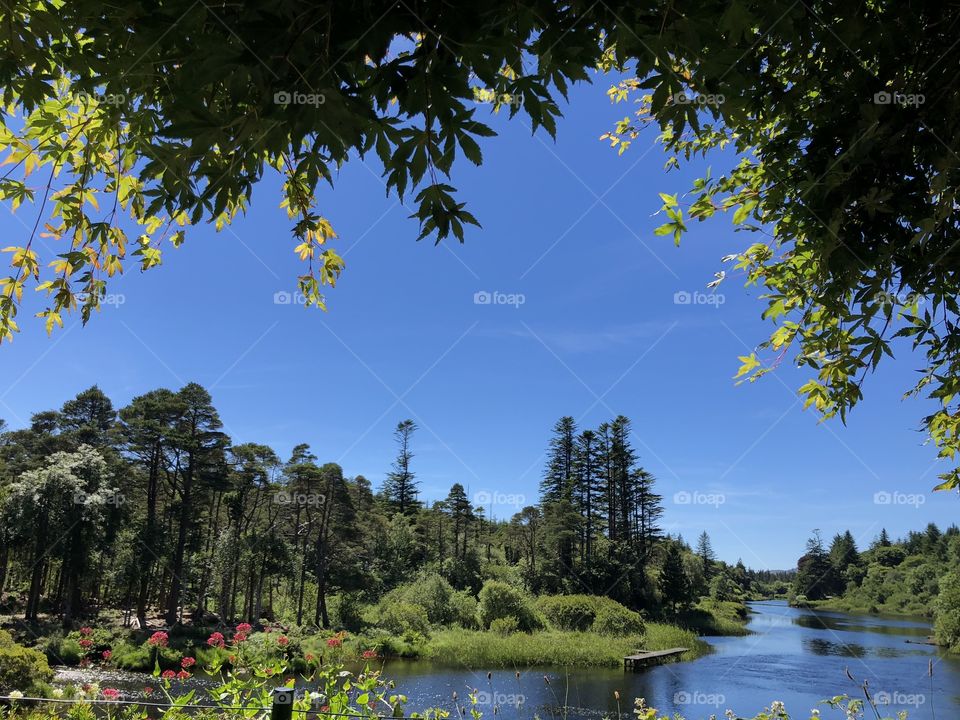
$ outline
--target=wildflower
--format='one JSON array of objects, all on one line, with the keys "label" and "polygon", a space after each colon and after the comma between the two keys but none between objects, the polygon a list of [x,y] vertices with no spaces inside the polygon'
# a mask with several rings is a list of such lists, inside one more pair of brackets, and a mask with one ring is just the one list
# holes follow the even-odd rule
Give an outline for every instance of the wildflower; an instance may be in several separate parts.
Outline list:
[{"label": "wildflower", "polygon": [[287,647],[289,643],[289,639],[286,635],[282,635],[277,638],[277,642],[280,647]]},{"label": "wildflower", "polygon": [[185,670],[180,670],[176,675],[177,679],[183,681],[189,679],[191,676],[191,674]]},{"label": "wildflower", "polygon": [[64,694],[64,688],[56,687],[51,690],[51,697],[55,699],[63,698]]},{"label": "wildflower", "polygon": [[101,653],[103,660],[107,661],[111,659],[112,655],[112,651],[108,649],[109,650],[105,650]]},{"label": "wildflower", "polygon": [[236,643],[241,643],[247,639],[246,633],[240,632],[236,632],[232,640]]},{"label": "wildflower", "polygon": [[147,640],[148,644],[152,646],[161,647],[166,647],[168,644],[168,633],[161,631],[157,631]]},{"label": "wildflower", "polygon": [[8,697],[12,700],[18,700],[24,698],[24,692],[17,690],[11,690]]},{"label": "wildflower", "polygon": [[190,667],[194,665],[197,661],[192,657],[184,657],[181,661],[181,667],[185,669]]},{"label": "wildflower", "polygon": [[102,691],[103,698],[109,701],[117,701],[120,697],[120,691],[114,688],[104,688]]},{"label": "wildflower", "polygon": [[329,705],[325,705],[320,708],[320,712],[327,713],[325,712],[329,712],[330,708]]},{"label": "wildflower", "polygon": [[93,632],[92,628],[85,626],[84,626],[79,631],[81,635],[86,636],[90,636]]},{"label": "wildflower", "polygon": [[248,623],[239,623],[236,628],[237,633],[241,633],[245,635],[250,633],[253,627]]},{"label": "wildflower", "polygon": [[237,656],[232,654],[229,657],[229,662],[234,665],[237,661]]},{"label": "wildflower", "polygon": [[225,640],[223,634],[219,632],[213,632],[210,636],[207,641],[208,646],[213,647],[223,648],[225,645]]},{"label": "wildflower", "polygon": [[305,661],[308,662],[312,662],[315,660],[315,656],[311,653],[306,653],[304,657]]},{"label": "wildflower", "polygon": [[152,694],[154,692],[154,688],[150,686],[145,686],[143,690],[144,694],[148,696]]},{"label": "wildflower", "polygon": [[91,664],[90,659],[87,657],[83,657],[80,661],[79,666],[82,668],[89,668]]},{"label": "wildflower", "polygon": [[89,638],[81,638],[78,643],[83,649],[87,650],[92,647],[93,643]]},{"label": "wildflower", "polygon": [[371,649],[363,651],[362,655],[363,659],[373,659],[377,658],[377,654],[375,650]]},{"label": "wildflower", "polygon": [[327,646],[333,648],[342,647],[342,639],[336,637],[332,637],[327,640]]},{"label": "wildflower", "polygon": [[161,678],[165,680],[170,680],[176,678],[176,673],[172,670],[166,670],[161,674]]}]

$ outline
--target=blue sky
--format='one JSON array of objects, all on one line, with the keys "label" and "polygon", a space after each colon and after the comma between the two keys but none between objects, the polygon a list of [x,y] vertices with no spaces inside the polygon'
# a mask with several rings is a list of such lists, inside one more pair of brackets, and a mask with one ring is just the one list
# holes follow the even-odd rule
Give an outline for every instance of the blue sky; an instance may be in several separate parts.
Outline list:
[{"label": "blue sky", "polygon": [[[805,377],[788,363],[758,384],[734,386],[737,359],[770,333],[757,294],[734,276],[719,287],[723,302],[677,304],[676,293],[704,293],[722,258],[753,239],[733,232],[726,218],[696,226],[680,248],[651,232],[659,224],[657,191],[685,191],[696,168],[664,174],[664,156],[649,133],[620,158],[597,138],[629,109],[608,104],[603,80],[573,91],[555,142],[542,133],[532,137],[524,120],[490,119],[502,136],[483,143],[483,168],[461,164],[453,180],[484,228],[469,230],[466,244],[415,242],[418,230],[409,208],[386,196],[378,167],[353,161],[340,172],[335,189],[322,188],[318,204],[340,235],[337,246],[348,264],[341,282],[328,296],[329,313],[275,302],[275,295],[294,291],[300,266],[275,179],[258,186],[250,214],[219,234],[210,226],[193,229],[181,250],[166,250],[163,266],[144,274],[132,268],[109,289],[124,301],[104,308],[85,329],[73,318],[49,340],[39,322],[21,314],[23,333],[1,350],[0,416],[18,428],[36,411],[52,407],[97,382],[119,407],[146,390],[196,381],[209,388],[233,441],[269,443],[285,458],[295,443],[308,442],[319,456],[380,485],[393,457],[392,428],[409,416],[421,426],[414,443],[416,469],[425,499],[441,498],[458,481],[502,518],[535,500],[550,429],[558,417],[569,414],[591,428],[621,412],[634,420],[634,446],[665,498],[665,528],[692,541],[707,529],[721,558],[760,568],[792,567],[813,527],[827,535],[848,528],[865,545],[885,526],[894,537],[934,521],[946,527],[959,509],[954,495],[929,493],[939,470],[918,429],[926,401],[901,400],[914,372],[908,353],[868,380],[865,399],[845,426],[802,411],[795,392]],[[6,245],[20,242],[34,216],[27,208],[0,216]],[[477,292],[522,295],[522,304],[476,303]],[[729,157],[712,159],[720,170]]]}]

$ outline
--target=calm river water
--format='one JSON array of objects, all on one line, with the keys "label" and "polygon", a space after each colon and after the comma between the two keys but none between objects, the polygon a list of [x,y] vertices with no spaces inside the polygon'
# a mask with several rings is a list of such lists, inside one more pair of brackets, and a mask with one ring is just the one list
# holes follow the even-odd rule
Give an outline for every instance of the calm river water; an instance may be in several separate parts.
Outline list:
[{"label": "calm river water", "polygon": [[[426,662],[395,661],[387,663],[383,674],[397,681],[397,691],[407,694],[409,711],[438,706],[453,710],[453,692],[463,700],[471,688],[479,691],[485,716],[492,717],[495,704],[501,718],[596,718],[616,716],[618,708],[613,692],[620,692],[622,718],[631,718],[633,698],[642,697],[662,712],[679,712],[690,720],[722,715],[728,709],[748,718],[775,700],[783,701],[794,717],[803,717],[824,698],[845,694],[861,698],[860,689],[845,676],[846,669],[859,681],[867,680],[872,693],[895,708],[907,709],[911,718],[960,718],[960,660],[945,657],[934,647],[920,643],[932,632],[924,621],[789,608],[783,601],[751,603],[750,636],[707,639],[715,651],[695,661],[664,665],[631,674],[619,669],[576,669],[566,673],[552,669],[526,669],[517,678],[514,671],[492,670],[492,679],[487,679],[488,668],[471,666],[467,657],[461,667],[442,667]],[[142,688],[143,678],[113,676],[88,678],[119,687]],[[78,671],[62,671],[60,680],[76,681]],[[931,659],[934,667],[932,682],[927,670]],[[823,716],[828,719],[833,714],[824,707]]]}]

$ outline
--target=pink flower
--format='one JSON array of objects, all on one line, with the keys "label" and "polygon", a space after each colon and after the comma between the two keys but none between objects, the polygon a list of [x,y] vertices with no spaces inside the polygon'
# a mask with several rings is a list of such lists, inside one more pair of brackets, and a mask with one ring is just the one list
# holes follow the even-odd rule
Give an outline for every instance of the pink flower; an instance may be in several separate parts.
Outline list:
[{"label": "pink flower", "polygon": [[112,656],[112,651],[108,649],[109,650],[105,650],[101,653],[103,660],[107,661],[108,659],[109,661]]},{"label": "pink flower", "polygon": [[81,628],[79,632],[81,633],[81,635],[87,636],[91,635],[93,631],[92,628],[86,626]]},{"label": "pink flower", "polygon": [[243,642],[247,639],[247,635],[242,632],[237,632],[233,638],[233,643],[239,643]]},{"label": "pink flower", "polygon": [[252,626],[248,623],[241,623],[236,626],[237,633],[248,634],[252,631]]},{"label": "pink flower", "polygon": [[223,648],[225,645],[225,640],[223,634],[219,632],[215,632],[210,635],[207,641],[208,646],[213,647]]},{"label": "pink flower", "polygon": [[288,636],[282,635],[277,638],[278,645],[281,647],[287,647],[289,643]]},{"label": "pink flower", "polygon": [[113,701],[120,699],[120,691],[114,688],[104,688],[102,691],[102,695],[106,700]]},{"label": "pink flower", "polygon": [[197,661],[192,657],[184,657],[181,661],[181,667],[185,669],[190,667],[194,665]]},{"label": "pink flower", "polygon": [[304,657],[304,658],[307,662],[311,662],[315,660],[315,656],[311,653],[306,653]]},{"label": "pink flower", "polygon": [[325,712],[329,712],[330,708],[329,705],[325,705],[320,708],[320,712],[327,713]]},{"label": "pink flower", "polygon": [[327,646],[333,648],[342,647],[342,639],[338,637],[332,637],[327,640]]},{"label": "pink flower", "polygon": [[168,644],[168,633],[161,631],[157,631],[151,635],[147,642],[150,645],[160,647],[166,647]]},{"label": "pink flower", "polygon": [[154,692],[154,688],[149,686],[145,686],[143,690],[145,694],[149,696],[150,695]]},{"label": "pink flower", "polygon": [[165,680],[170,680],[176,678],[176,673],[172,670],[166,670],[161,674],[161,678]]},{"label": "pink flower", "polygon": [[89,638],[83,638],[79,640],[79,645],[86,650],[92,647],[93,643]]},{"label": "pink flower", "polygon": [[373,659],[377,658],[377,653],[374,649],[371,649],[363,651],[362,656],[365,659]]},{"label": "pink flower", "polygon": [[182,681],[190,678],[191,674],[185,670],[180,670],[176,675],[177,678]]}]

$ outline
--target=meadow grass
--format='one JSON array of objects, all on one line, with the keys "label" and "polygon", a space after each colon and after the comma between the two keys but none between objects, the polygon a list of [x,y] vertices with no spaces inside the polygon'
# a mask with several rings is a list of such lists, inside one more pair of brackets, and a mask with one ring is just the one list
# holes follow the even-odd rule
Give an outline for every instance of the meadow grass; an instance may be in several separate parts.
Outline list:
[{"label": "meadow grass", "polygon": [[690,631],[674,626],[657,623],[647,623],[644,636],[614,637],[587,632],[547,630],[530,633],[515,633],[503,636],[488,632],[458,629],[448,629],[434,632],[425,645],[422,657],[444,664],[462,664],[467,658],[472,665],[495,667],[559,666],[564,667],[616,667],[622,665],[624,657],[640,649],[653,650],[687,646],[691,651],[681,656],[683,660],[695,659],[709,651],[709,646]]}]

